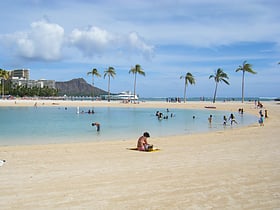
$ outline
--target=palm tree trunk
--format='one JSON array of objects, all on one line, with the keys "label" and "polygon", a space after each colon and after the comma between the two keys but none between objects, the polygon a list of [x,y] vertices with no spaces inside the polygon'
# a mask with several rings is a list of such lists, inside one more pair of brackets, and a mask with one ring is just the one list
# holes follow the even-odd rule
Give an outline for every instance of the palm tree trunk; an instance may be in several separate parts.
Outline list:
[{"label": "palm tree trunk", "polygon": [[134,96],[134,100],[135,102],[136,89],[136,72],[135,74],[134,87],[134,95],[133,98]]},{"label": "palm tree trunk", "polygon": [[244,82],[245,72],[243,69],[242,82],[242,104],[244,101]]},{"label": "palm tree trunk", "polygon": [[108,102],[110,102],[110,76],[107,77],[109,77],[108,82]]},{"label": "palm tree trunk", "polygon": [[93,85],[92,94],[92,100],[94,100],[94,76],[92,74],[92,87]]},{"label": "palm tree trunk", "polygon": [[184,93],[184,103],[186,103],[186,86],[187,86],[185,82]]},{"label": "palm tree trunk", "polygon": [[4,101],[4,94],[5,96],[4,90],[5,86],[4,88],[4,77],[2,80],[2,98]]},{"label": "palm tree trunk", "polygon": [[215,103],[216,99],[217,88],[218,86],[218,82],[216,82],[216,85],[214,94],[213,103]]}]

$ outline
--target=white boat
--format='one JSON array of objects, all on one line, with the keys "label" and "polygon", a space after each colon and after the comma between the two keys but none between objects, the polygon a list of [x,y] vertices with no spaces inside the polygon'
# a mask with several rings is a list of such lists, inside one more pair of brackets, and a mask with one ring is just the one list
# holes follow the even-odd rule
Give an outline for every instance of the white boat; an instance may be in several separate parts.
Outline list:
[{"label": "white boat", "polygon": [[[114,94],[110,95],[110,101],[111,100],[138,100],[138,97],[135,93],[135,95],[130,92],[132,91],[124,91],[118,94]],[[109,95],[104,95],[103,94],[102,99],[108,100],[109,96]]]}]

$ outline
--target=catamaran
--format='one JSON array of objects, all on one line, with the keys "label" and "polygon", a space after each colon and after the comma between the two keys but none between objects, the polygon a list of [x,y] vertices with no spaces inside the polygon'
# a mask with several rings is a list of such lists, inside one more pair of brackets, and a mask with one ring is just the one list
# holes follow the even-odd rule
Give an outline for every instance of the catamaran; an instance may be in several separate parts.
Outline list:
[{"label": "catamaran", "polygon": [[[111,94],[110,96],[110,100],[138,100],[138,97],[135,93],[135,96],[132,92],[131,94],[131,91],[124,91],[118,94]],[[109,99],[109,95],[103,95],[101,96],[102,100],[107,100]]]}]

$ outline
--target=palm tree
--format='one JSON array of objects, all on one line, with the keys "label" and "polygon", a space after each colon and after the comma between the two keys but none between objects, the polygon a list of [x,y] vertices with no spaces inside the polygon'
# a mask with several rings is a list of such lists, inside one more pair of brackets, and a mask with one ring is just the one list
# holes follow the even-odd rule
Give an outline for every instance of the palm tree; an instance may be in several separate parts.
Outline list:
[{"label": "palm tree", "polygon": [[185,80],[184,95],[184,104],[186,101],[186,89],[188,85],[188,83],[192,85],[193,84],[195,84],[195,79],[191,73],[189,71],[185,76],[183,75],[179,78],[182,79],[184,78]]},{"label": "palm tree", "polygon": [[101,77],[101,76],[96,68],[93,68],[89,73],[88,71],[87,75],[92,75],[92,80],[93,90],[92,95],[93,99],[91,100],[94,100],[94,76]]},{"label": "palm tree", "polygon": [[223,82],[227,84],[228,86],[229,84],[230,83],[226,80],[229,79],[228,75],[222,70],[224,69],[218,68],[215,73],[214,75],[210,75],[209,78],[209,79],[214,78],[215,84],[216,82],[214,95],[213,102],[214,103],[215,103],[217,90],[218,84],[219,82]]},{"label": "palm tree", "polygon": [[129,73],[133,73],[135,75],[134,82],[134,98],[135,100],[136,92],[136,75],[139,74],[145,76],[145,72],[144,71],[139,64],[136,64],[135,67],[132,67],[129,72]]},{"label": "palm tree", "polygon": [[252,65],[248,63],[246,62],[248,61],[244,61],[241,67],[241,64],[236,70],[236,72],[241,71],[242,71],[242,104],[244,101],[244,80],[245,72],[252,73],[252,74],[256,74],[258,72],[256,72],[252,69]]},{"label": "palm tree", "polygon": [[115,69],[113,67],[109,67],[108,69],[104,71],[104,80],[107,75],[108,77],[108,101],[110,101],[110,80],[111,76],[113,79],[116,74]]},{"label": "palm tree", "polygon": [[4,81],[8,79],[9,77],[9,72],[5,70],[1,69],[0,70],[0,78],[2,81],[1,86],[2,84],[2,99],[4,99],[5,92],[4,87],[5,89]]}]

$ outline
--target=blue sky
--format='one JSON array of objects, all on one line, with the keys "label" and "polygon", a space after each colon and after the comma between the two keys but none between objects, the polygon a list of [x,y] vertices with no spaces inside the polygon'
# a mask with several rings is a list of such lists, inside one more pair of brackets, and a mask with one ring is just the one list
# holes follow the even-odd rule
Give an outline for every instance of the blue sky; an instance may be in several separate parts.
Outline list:
[{"label": "blue sky", "polygon": [[[30,68],[31,79],[53,79],[57,81],[65,81],[75,78],[84,78],[90,83],[92,78],[85,73],[96,67],[102,75],[105,69],[112,65],[116,71],[116,76],[111,82],[111,92],[117,93],[126,90],[133,90],[133,75],[128,73],[131,67],[140,64],[146,73],[145,77],[138,75],[136,92],[143,97],[183,96],[184,82],[180,77],[190,71],[194,76],[197,84],[187,87],[187,97],[212,97],[214,90],[214,81],[209,79],[209,75],[213,74],[216,69],[221,68],[228,74],[230,85],[219,84],[217,97],[241,97],[241,72],[236,73],[235,69],[245,60],[252,65],[257,75],[245,74],[245,96],[252,97],[260,96],[279,97],[280,83],[280,31],[280,2],[276,0],[237,0],[233,1],[221,0],[160,0],[156,1],[144,0],[59,0],[11,0],[9,1],[0,1],[0,68],[8,70],[20,68]],[[107,79],[101,78],[95,78],[95,86],[107,90]]]}]

